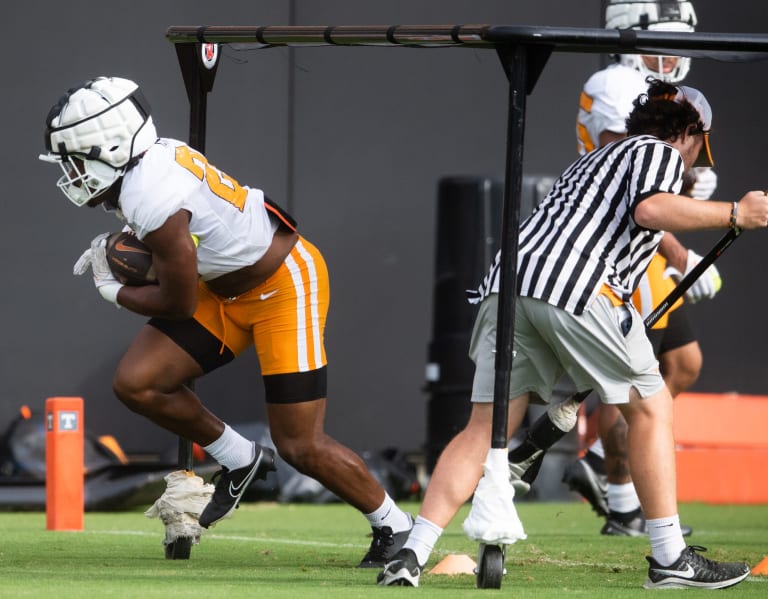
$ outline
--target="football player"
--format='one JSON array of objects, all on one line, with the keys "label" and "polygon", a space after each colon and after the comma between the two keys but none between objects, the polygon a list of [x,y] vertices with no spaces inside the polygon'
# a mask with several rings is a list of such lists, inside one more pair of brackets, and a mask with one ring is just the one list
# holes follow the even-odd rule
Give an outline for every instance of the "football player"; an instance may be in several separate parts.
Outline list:
[{"label": "football player", "polygon": [[199,515],[199,525],[209,528],[232,513],[252,479],[264,477],[274,466],[274,452],[243,437],[204,406],[199,397],[185,384],[226,364],[254,345],[261,365],[271,437],[280,455],[298,471],[314,478],[365,515],[373,530],[372,544],[359,566],[379,568],[401,546],[412,524],[411,516],[400,510],[368,470],[360,457],[324,432],[327,381],[324,330],[329,301],[328,272],[321,252],[298,232],[295,220],[268,199],[262,190],[242,185],[209,162],[202,153],[177,140],[157,136],[149,106],[135,82],[117,77],[97,77],[69,91],[51,110],[46,120],[45,142],[48,151],[40,159],[60,165],[63,174],[56,184],[76,206],[102,206],[113,211],[151,250],[158,285],[126,286],[117,281],[105,263],[105,234],[96,237],[76,265],[77,275],[91,267],[95,284],[104,299],[149,318],[120,360],[112,383],[116,396],[130,409],[162,427],[203,447],[222,466],[211,500]]}]

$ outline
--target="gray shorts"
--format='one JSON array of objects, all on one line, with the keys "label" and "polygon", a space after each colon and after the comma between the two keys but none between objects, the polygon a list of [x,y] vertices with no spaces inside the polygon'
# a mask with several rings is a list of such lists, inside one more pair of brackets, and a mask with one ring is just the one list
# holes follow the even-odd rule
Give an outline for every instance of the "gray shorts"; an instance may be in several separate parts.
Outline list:
[{"label": "gray shorts", "polygon": [[[531,391],[531,401],[550,401],[553,387],[565,373],[569,375],[578,391],[594,390],[605,404],[628,403],[630,388],[635,386],[641,397],[648,397],[662,390],[664,383],[641,317],[632,305],[613,306],[608,298],[599,295],[588,311],[578,316],[555,307],[543,301],[519,296],[516,301],[514,350],[510,380],[510,399]],[[482,302],[472,333],[469,355],[476,365],[471,398],[473,402],[493,402],[498,294],[492,294]],[[631,318],[631,326],[625,337],[621,325],[626,318]]]}]

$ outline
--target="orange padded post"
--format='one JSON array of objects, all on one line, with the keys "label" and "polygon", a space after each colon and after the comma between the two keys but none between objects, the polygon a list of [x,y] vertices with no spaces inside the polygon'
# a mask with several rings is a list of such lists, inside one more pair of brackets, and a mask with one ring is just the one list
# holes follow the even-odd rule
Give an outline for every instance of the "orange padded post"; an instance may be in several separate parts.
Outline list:
[{"label": "orange padded post", "polygon": [[84,436],[83,399],[79,397],[55,397],[46,399],[46,513],[48,530],[83,530],[84,514]]}]

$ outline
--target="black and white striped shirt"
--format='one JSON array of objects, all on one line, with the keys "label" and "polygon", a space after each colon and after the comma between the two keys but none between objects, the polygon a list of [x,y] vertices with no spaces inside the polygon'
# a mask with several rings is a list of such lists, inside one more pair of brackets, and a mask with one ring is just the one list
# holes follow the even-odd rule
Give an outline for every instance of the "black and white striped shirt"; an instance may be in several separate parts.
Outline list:
[{"label": "black and white striped shirt", "polygon": [[[634,222],[633,213],[637,204],[647,197],[659,192],[680,193],[684,168],[682,157],[676,149],[655,137],[643,135],[626,138],[584,155],[567,169],[556,181],[548,195],[520,227],[518,246],[517,291],[519,295],[536,298],[573,313],[580,314],[591,305],[605,282],[623,301],[628,301],[657,248],[663,232],[645,229]],[[475,304],[491,293],[498,293],[500,251],[478,290],[469,292],[469,301]]]}]

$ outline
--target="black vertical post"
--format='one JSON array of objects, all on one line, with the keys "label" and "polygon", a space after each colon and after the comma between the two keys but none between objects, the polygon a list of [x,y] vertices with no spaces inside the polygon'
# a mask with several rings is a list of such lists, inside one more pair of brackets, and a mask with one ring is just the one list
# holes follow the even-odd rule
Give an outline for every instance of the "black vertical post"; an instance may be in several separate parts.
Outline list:
[{"label": "black vertical post", "polygon": [[[210,43],[195,43],[191,44],[176,44],[176,50],[190,106],[189,137],[189,146],[201,152],[205,153],[207,105],[207,95],[212,89],[219,62],[219,45]],[[193,467],[192,441],[179,436],[178,451],[178,464],[186,470],[191,471]],[[195,381],[190,381],[186,384],[190,389],[194,390]]]},{"label": "black vertical post", "polygon": [[522,177],[524,128],[527,91],[528,87],[527,58],[527,48],[522,44],[511,46],[500,46],[498,51],[509,82],[507,137],[507,148],[504,196],[502,214],[501,255],[496,347],[493,412],[491,448],[498,449],[507,448],[507,420],[510,384],[510,371],[512,366],[517,277],[517,246]]},{"label": "black vertical post", "polygon": [[207,94],[212,90],[219,62],[219,44],[205,43],[184,44],[176,44],[176,50],[190,106],[189,137],[189,145],[202,153],[205,152],[207,101]]}]

